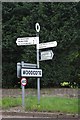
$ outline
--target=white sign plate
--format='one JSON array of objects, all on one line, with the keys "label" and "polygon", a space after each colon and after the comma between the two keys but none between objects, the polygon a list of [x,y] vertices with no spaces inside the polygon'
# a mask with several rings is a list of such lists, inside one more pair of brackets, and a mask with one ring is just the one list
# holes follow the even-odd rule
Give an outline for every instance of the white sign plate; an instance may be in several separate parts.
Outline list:
[{"label": "white sign plate", "polygon": [[22,67],[25,68],[37,68],[37,64],[26,63],[22,63]]},{"label": "white sign plate", "polygon": [[41,60],[51,60],[53,58],[53,54],[54,55],[52,50],[48,50],[48,51],[41,52]]},{"label": "white sign plate", "polygon": [[28,69],[22,68],[21,71],[21,76],[24,77],[42,77],[42,70],[40,69]]},{"label": "white sign plate", "polygon": [[34,45],[39,43],[39,37],[25,37],[21,38],[17,38],[16,42],[18,46],[27,45]]},{"label": "white sign plate", "polygon": [[39,49],[42,49],[52,47],[56,47],[57,46],[57,42],[55,41],[52,42],[42,43],[39,44]]}]

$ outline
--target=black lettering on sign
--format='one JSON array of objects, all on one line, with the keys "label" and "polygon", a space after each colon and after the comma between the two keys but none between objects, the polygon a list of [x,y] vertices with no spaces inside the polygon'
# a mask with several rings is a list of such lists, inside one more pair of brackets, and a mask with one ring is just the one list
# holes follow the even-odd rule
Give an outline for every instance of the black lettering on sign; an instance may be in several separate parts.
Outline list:
[{"label": "black lettering on sign", "polygon": [[27,75],[28,73],[27,69],[25,74]]},{"label": "black lettering on sign", "polygon": [[26,75],[31,76],[29,75],[34,76],[41,75],[43,73],[39,70],[23,70],[23,75]]},{"label": "black lettering on sign", "polygon": [[23,74],[25,74],[25,71],[23,71]]},{"label": "black lettering on sign", "polygon": [[37,76],[37,71],[35,71],[35,72]]},{"label": "black lettering on sign", "polygon": [[30,69],[28,73],[30,76]]},{"label": "black lettering on sign", "polygon": [[31,70],[31,74],[32,76],[32,72]]},{"label": "black lettering on sign", "polygon": [[41,75],[41,71],[39,71],[39,75]]}]

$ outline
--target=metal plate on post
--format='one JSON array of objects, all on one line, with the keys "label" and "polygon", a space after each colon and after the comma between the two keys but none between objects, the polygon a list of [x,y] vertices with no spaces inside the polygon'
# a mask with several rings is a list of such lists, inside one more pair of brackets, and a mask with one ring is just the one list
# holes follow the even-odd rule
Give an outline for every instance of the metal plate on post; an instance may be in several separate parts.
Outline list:
[{"label": "metal plate on post", "polygon": [[25,63],[23,63],[22,66],[22,68],[37,68],[37,64]]},{"label": "metal plate on post", "polygon": [[26,78],[22,78],[21,80],[21,84],[22,86],[26,86],[27,83],[27,79]]},{"label": "metal plate on post", "polygon": [[47,50],[49,51],[45,51],[41,52],[41,60],[39,61],[47,60],[51,60],[52,59],[54,54],[52,50]]},{"label": "metal plate on post", "polygon": [[21,38],[17,38],[16,42],[18,46],[27,45],[34,45],[39,43],[39,37],[25,37]]},{"label": "metal plate on post", "polygon": [[21,71],[21,76],[24,77],[42,77],[42,70],[40,69],[32,69],[22,68]]},{"label": "metal plate on post", "polygon": [[42,43],[39,44],[39,49],[49,48],[52,47],[56,47],[57,46],[57,42],[55,41],[52,42]]}]

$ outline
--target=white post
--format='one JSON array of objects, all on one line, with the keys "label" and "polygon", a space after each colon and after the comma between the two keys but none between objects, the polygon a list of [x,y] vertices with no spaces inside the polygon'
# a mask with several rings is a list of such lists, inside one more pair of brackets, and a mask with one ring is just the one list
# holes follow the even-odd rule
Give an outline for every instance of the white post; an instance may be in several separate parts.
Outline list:
[{"label": "white post", "polygon": [[[21,85],[22,91],[22,106],[24,109],[25,103],[25,86]],[[24,61],[22,61],[21,63],[21,67],[22,69],[22,65],[24,64]]]},{"label": "white post", "polygon": [[23,109],[25,105],[25,88],[23,87],[26,87],[22,85],[22,105]]},{"label": "white post", "polygon": [[[40,104],[40,78],[37,78],[37,88],[38,100],[38,104]],[[39,39],[36,47],[37,47],[37,68],[39,68]],[[35,25],[36,29],[37,33],[36,32],[36,37],[40,38],[39,37],[40,26],[39,23],[36,23],[36,27]]]}]

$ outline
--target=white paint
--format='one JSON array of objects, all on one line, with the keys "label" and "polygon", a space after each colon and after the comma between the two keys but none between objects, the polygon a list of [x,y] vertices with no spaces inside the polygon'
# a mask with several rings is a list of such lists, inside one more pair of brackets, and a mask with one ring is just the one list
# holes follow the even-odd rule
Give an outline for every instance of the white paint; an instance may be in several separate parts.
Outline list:
[{"label": "white paint", "polygon": [[22,66],[22,68],[37,68],[37,64],[25,63],[23,61]]},{"label": "white paint", "polygon": [[56,47],[57,46],[57,42],[55,41],[52,42],[42,43],[39,44],[39,49],[49,48],[52,47]]},{"label": "white paint", "polygon": [[41,60],[49,60],[53,58],[53,54],[54,55],[52,50],[48,50],[48,51],[41,52]]},{"label": "white paint", "polygon": [[36,31],[39,32],[40,31],[40,27],[39,23],[36,23],[35,28],[36,26]]},{"label": "white paint", "polygon": [[39,43],[39,37],[24,37],[22,38],[17,38],[17,41],[16,42],[18,46],[27,45],[34,45]]}]

